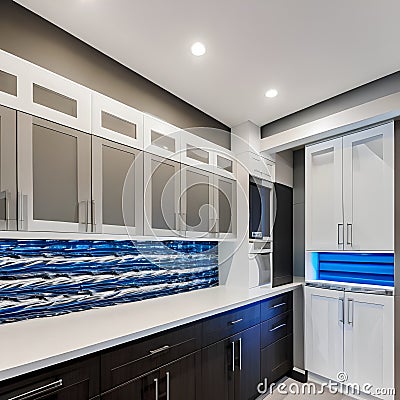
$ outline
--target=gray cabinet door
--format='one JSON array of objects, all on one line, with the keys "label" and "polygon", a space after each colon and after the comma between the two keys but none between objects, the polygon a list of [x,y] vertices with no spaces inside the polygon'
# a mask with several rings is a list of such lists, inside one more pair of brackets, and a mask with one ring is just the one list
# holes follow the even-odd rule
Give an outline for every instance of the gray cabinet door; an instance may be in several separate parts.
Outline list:
[{"label": "gray cabinet door", "polygon": [[236,181],[228,178],[217,175],[214,175],[214,191],[213,202],[216,216],[214,230],[218,238],[234,238],[236,235],[236,227],[237,219],[236,215],[237,209],[237,204]]},{"label": "gray cabinet door", "polygon": [[91,142],[90,135],[64,126],[22,113],[18,113],[17,118],[18,160],[18,177],[19,207],[18,226],[19,230],[38,231],[69,232],[91,232]]},{"label": "gray cabinet door", "polygon": [[180,194],[182,225],[182,229],[186,237],[212,237],[215,223],[216,211],[214,205],[214,198],[213,177],[212,173],[204,170],[182,164],[181,167],[181,196]]},{"label": "gray cabinet door", "polygon": [[145,153],[144,164],[144,194],[145,202],[144,231],[145,235],[166,237],[173,236],[180,236],[180,225],[179,217],[180,209],[179,204],[180,182],[180,165],[178,162],[155,155],[149,153]]},{"label": "gray cabinet door", "polygon": [[104,139],[92,137],[92,189],[93,199],[92,203],[93,225],[93,231],[99,233],[142,235],[143,213],[143,159],[142,154],[139,150]]},{"label": "gray cabinet door", "polygon": [[0,106],[0,230],[16,230],[17,226],[17,222],[16,181],[17,183],[16,174],[16,112],[10,109]]}]

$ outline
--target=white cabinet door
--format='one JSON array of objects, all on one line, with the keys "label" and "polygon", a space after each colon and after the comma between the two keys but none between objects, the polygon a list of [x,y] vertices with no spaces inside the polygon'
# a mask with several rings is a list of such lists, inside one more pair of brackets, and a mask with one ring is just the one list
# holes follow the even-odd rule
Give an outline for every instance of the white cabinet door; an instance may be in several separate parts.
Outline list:
[{"label": "white cabinet door", "polygon": [[16,172],[16,112],[8,108],[0,106],[0,230],[17,230],[17,206],[16,185],[17,181]]},{"label": "white cabinet door", "polygon": [[92,96],[92,134],[132,147],[143,149],[143,113],[135,109],[108,97],[102,95],[93,91]]},{"label": "white cabinet door", "polygon": [[344,201],[345,245],[345,250],[376,251],[394,251],[394,122],[379,126],[343,137],[343,179]]},{"label": "white cabinet door", "polygon": [[306,222],[306,250],[320,250],[331,251],[343,249],[344,235],[343,218],[342,195],[342,138],[338,138],[310,146],[306,148],[306,164],[305,168],[306,178],[305,182]]},{"label": "white cabinet door", "polygon": [[305,368],[311,372],[336,381],[338,373],[343,371],[343,310],[344,292],[310,287],[305,287]]},{"label": "white cabinet door", "polygon": [[99,233],[120,234],[141,235],[143,228],[143,160],[142,154],[139,150],[103,139],[96,137],[92,137],[92,189],[93,199],[92,204],[93,232]]},{"label": "white cabinet door", "polygon": [[215,229],[215,216],[213,183],[214,179],[213,174],[205,170],[181,164],[181,193],[180,197],[182,224],[182,233],[187,237],[193,237],[202,238],[213,237],[213,232]]},{"label": "white cabinet door", "polygon": [[215,220],[215,224],[213,227],[213,231],[217,238],[232,238],[236,237],[237,227],[237,202],[236,181],[228,178],[217,175],[214,175],[214,180],[213,209]]},{"label": "white cabinet door", "polygon": [[18,214],[18,229],[32,231],[73,232],[91,232],[91,139],[90,135],[49,121],[18,112],[17,119],[17,144],[19,209]]},{"label": "white cabinet door", "polygon": [[149,236],[158,237],[162,237],[181,236],[180,227],[181,223],[180,218],[180,201],[179,197],[180,193],[180,164],[176,161],[167,159],[150,153],[145,153],[144,160],[144,200],[145,208],[144,221],[144,234]]},{"label": "white cabinet door", "polygon": [[[345,303],[344,356],[344,370],[348,377],[348,382],[361,385],[368,384],[372,385],[372,391],[376,388],[394,388],[394,298],[390,296],[384,296],[356,293],[346,293]],[[391,397],[377,396],[383,398]]]}]

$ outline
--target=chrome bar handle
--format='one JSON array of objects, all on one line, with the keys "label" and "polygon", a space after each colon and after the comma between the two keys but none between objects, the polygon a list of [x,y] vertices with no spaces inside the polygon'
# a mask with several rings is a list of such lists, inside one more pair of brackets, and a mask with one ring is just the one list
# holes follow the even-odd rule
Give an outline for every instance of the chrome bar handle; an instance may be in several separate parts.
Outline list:
[{"label": "chrome bar handle", "polygon": [[285,326],[288,324],[284,323],[282,324],[281,324],[277,326],[272,329],[269,330],[269,332],[272,332],[281,328],[285,327]]},{"label": "chrome bar handle", "polygon": [[24,212],[23,214],[24,208],[24,196],[22,192],[19,192],[18,195],[18,219],[20,222],[24,222]]},{"label": "chrome bar handle", "polygon": [[354,310],[354,304],[353,299],[348,299],[348,320],[348,324],[354,326],[354,314],[353,316]]},{"label": "chrome bar handle", "polygon": [[[343,245],[344,243],[344,224],[342,223],[338,223],[337,228],[337,244],[339,245]],[[342,231],[342,235],[341,236],[340,233],[340,231]],[[343,238],[341,239],[340,240],[340,236]],[[341,226],[341,230],[340,228]]]},{"label": "chrome bar handle", "polygon": [[284,306],[287,304],[284,302],[277,304],[271,307],[273,309],[283,306]]},{"label": "chrome bar handle", "polygon": [[242,338],[239,338],[239,369],[241,372],[242,368]]},{"label": "chrome bar handle", "polygon": [[95,200],[92,200],[91,203],[91,216],[92,228],[92,232],[96,232],[96,204]]},{"label": "chrome bar handle", "polygon": [[155,387],[155,400],[158,400],[159,399],[158,388],[159,384],[158,386],[158,378],[156,378],[154,379]]},{"label": "chrome bar handle", "polygon": [[235,342],[230,343],[232,344],[232,370],[234,373],[235,369]]},{"label": "chrome bar handle", "polygon": [[162,352],[170,348],[170,346],[169,345],[165,345],[165,346],[158,348],[154,350],[151,350],[148,352],[152,355]]},{"label": "chrome bar handle", "polygon": [[166,400],[170,400],[170,373],[168,372],[166,372],[166,391],[167,389],[166,396]]},{"label": "chrome bar handle", "polygon": [[[346,244],[352,246],[353,242],[353,232],[352,223],[347,223],[346,231],[347,241],[346,239]],[[349,226],[350,228],[350,235],[349,232]],[[349,240],[350,237],[350,242]]]},{"label": "chrome bar handle", "polygon": [[338,305],[339,303],[339,311],[338,309],[339,317],[339,321],[340,323],[344,323],[344,298],[339,298],[338,301],[339,299]]},{"label": "chrome bar handle", "polygon": [[63,386],[63,381],[64,380],[60,379],[56,381],[51,383],[37,388],[19,395],[13,397],[8,400],[26,400],[31,399],[40,395],[44,395],[46,393],[61,387]]},{"label": "chrome bar handle", "polygon": [[229,322],[230,325],[234,325],[243,321],[243,318],[242,318],[232,321]]}]

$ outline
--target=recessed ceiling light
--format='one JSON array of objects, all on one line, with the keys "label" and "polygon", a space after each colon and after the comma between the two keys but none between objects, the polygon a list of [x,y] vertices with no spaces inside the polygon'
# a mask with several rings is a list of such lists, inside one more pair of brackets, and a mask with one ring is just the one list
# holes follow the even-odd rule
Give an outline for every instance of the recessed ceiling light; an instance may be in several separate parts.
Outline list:
[{"label": "recessed ceiling light", "polygon": [[191,51],[193,55],[197,56],[201,56],[205,54],[206,53],[206,49],[204,45],[200,42],[195,42],[191,47]]},{"label": "recessed ceiling light", "polygon": [[270,90],[266,91],[265,96],[268,98],[273,98],[277,96],[278,92],[276,89],[268,89]]}]

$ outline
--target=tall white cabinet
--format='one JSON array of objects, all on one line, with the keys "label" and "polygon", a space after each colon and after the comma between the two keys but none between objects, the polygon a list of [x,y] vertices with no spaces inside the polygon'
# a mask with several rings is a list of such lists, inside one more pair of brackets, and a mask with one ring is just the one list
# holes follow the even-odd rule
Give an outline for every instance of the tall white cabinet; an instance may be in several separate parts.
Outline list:
[{"label": "tall white cabinet", "polygon": [[[394,296],[389,296],[331,290],[311,287],[305,287],[305,368],[310,372],[338,382],[338,372],[344,372],[347,379],[344,383],[360,385],[361,389],[365,388],[365,384],[371,385],[370,393],[374,393],[377,388],[394,388]],[[390,395],[376,395],[383,399],[392,399]]]},{"label": "tall white cabinet", "polygon": [[312,251],[333,251],[338,250],[361,251],[394,251],[394,122],[386,124],[306,147],[306,249]]}]

